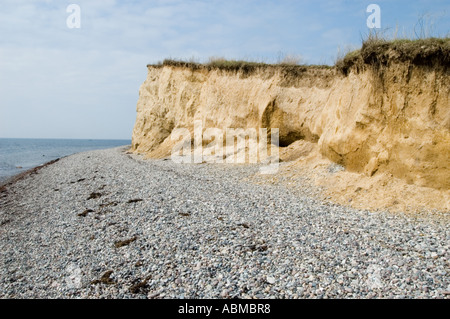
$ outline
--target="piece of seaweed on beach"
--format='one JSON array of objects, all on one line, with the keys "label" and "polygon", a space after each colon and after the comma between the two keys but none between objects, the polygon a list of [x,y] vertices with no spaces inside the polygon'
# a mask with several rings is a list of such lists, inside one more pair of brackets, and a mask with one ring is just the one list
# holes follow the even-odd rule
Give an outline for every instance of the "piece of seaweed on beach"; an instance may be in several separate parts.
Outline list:
[{"label": "piece of seaweed on beach", "polygon": [[138,280],[137,283],[132,285],[129,289],[131,293],[136,294],[140,293],[143,294],[147,294],[148,290],[148,280],[152,279],[150,275],[143,280],[142,281]]},{"label": "piece of seaweed on beach", "polygon": [[91,283],[93,285],[103,283],[101,284],[105,284],[110,285],[115,283],[116,282],[112,279],[110,277],[113,272],[112,270],[109,270],[105,272],[100,279],[93,280]]},{"label": "piece of seaweed on beach", "polygon": [[7,220],[3,220],[0,222],[0,226],[6,225],[7,224],[11,222],[11,220],[9,219],[5,219]]},{"label": "piece of seaweed on beach", "polygon": [[88,196],[87,200],[93,199],[96,199],[102,196],[102,194],[100,193],[95,192],[91,193],[89,197]]},{"label": "piece of seaweed on beach", "polygon": [[180,212],[179,215],[184,217],[188,217],[191,216],[191,213],[184,212]]},{"label": "piece of seaweed on beach", "polygon": [[118,248],[129,245],[131,243],[137,240],[137,238],[139,237],[135,236],[131,238],[126,240],[120,241],[116,241],[114,244],[115,247]]},{"label": "piece of seaweed on beach", "polygon": [[118,205],[119,203],[116,201],[111,201],[113,202],[108,202],[100,204],[99,207],[102,208],[113,206],[114,207]]},{"label": "piece of seaweed on beach", "polygon": [[143,199],[131,199],[126,202],[128,203],[134,203],[143,201]]},{"label": "piece of seaweed on beach", "polygon": [[81,213],[78,214],[78,216],[82,217],[86,217],[88,213],[93,212],[95,212],[91,209],[87,209]]}]

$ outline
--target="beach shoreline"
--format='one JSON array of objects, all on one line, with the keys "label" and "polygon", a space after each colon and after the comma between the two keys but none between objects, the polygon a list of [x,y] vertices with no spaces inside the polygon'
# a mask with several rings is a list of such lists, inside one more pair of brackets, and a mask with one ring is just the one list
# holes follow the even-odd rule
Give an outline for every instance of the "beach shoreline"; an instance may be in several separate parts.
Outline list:
[{"label": "beach shoreline", "polygon": [[29,169],[9,177],[5,178],[4,180],[0,181],[0,193],[4,191],[8,186],[11,186],[18,181],[32,174],[36,173],[41,169],[45,167],[53,164],[59,161],[62,157],[47,162],[45,163]]},{"label": "beach shoreline", "polygon": [[305,187],[302,194],[294,193],[281,185],[257,185],[249,181],[260,172],[257,165],[176,164],[169,160],[144,160],[142,156],[127,153],[129,147],[123,146],[110,149],[77,153],[29,170],[0,188],[0,298],[287,298],[450,298],[448,267],[450,247],[448,243],[449,217],[430,218],[354,209],[319,200]]},{"label": "beach shoreline", "polygon": [[0,185],[4,184],[11,180],[16,176],[43,165],[53,160],[81,152],[92,150],[111,148],[130,144],[132,140],[109,140],[87,139],[61,139],[55,138],[51,139],[35,138],[0,138]]}]

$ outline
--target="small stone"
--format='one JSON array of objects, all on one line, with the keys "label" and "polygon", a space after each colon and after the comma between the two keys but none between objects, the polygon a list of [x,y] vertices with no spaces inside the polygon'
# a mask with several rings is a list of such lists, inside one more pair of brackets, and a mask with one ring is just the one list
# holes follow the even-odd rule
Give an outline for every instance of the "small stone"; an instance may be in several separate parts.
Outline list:
[{"label": "small stone", "polygon": [[194,271],[197,271],[201,269],[201,262],[198,262],[193,268]]}]

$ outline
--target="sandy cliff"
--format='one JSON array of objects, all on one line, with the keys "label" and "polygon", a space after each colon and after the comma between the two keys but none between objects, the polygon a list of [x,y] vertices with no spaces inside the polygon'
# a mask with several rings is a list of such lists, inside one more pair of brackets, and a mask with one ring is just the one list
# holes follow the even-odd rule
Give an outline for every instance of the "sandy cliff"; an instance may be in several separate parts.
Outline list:
[{"label": "sandy cliff", "polygon": [[[194,120],[202,120],[203,127],[234,128],[279,128],[281,155],[284,148],[299,140],[304,140],[315,144],[322,155],[354,172],[364,173],[368,176],[385,172],[404,180],[408,183],[440,189],[450,189],[450,115],[449,98],[450,84],[448,64],[438,65],[422,64],[395,58],[395,52],[387,52],[394,56],[389,58],[388,63],[353,63],[342,73],[336,68],[308,67],[258,66],[250,70],[244,68],[229,70],[201,66],[177,65],[148,66],[148,76],[140,88],[140,95],[137,107],[137,116],[132,139],[132,151],[154,157],[169,156],[174,143],[171,139],[171,132],[176,128],[185,127],[193,130]],[[288,159],[295,159],[291,152]]]}]

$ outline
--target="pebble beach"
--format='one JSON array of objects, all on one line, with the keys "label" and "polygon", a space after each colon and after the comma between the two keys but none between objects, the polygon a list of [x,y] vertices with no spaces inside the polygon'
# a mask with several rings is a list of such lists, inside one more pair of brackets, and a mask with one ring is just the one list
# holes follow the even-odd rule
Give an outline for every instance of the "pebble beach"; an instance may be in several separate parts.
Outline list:
[{"label": "pebble beach", "polygon": [[319,200],[307,189],[297,193],[280,185],[258,185],[251,180],[260,173],[258,165],[177,164],[169,160],[145,160],[137,155],[127,154],[127,146],[112,149],[84,152],[66,157],[30,173],[0,189],[0,298],[288,298],[450,298],[450,215],[445,213],[411,215],[378,211],[358,210]]}]

